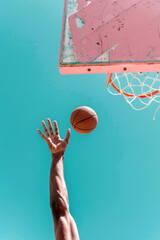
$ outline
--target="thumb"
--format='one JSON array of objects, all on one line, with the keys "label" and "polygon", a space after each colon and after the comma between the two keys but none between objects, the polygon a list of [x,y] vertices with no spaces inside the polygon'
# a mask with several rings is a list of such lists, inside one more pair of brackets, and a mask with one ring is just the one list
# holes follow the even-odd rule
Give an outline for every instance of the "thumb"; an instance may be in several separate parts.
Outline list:
[{"label": "thumb", "polygon": [[68,144],[69,143],[70,135],[71,130],[69,129],[68,129],[65,140],[67,143]]}]

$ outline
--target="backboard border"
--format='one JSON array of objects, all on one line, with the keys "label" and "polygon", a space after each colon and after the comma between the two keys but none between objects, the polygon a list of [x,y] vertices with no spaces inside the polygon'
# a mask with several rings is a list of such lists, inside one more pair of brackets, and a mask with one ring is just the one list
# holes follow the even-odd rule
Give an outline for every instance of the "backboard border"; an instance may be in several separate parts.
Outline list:
[{"label": "backboard border", "polygon": [[158,61],[154,61],[156,62],[144,62],[120,62],[114,63],[116,62],[108,63],[83,63],[78,63],[80,64],[75,63],[71,63],[63,64],[59,63],[59,70],[61,74],[83,74],[102,73],[110,73],[117,72],[115,73],[128,72],[160,72],[160,62]]}]

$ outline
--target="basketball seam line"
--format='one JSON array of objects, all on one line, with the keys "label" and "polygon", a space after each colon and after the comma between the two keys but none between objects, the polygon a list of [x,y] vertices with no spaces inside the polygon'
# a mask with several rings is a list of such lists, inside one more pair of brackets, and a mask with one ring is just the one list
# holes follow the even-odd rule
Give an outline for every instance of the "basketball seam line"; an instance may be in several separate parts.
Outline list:
[{"label": "basketball seam line", "polygon": [[96,128],[85,129],[74,126],[76,128],[82,130],[87,130],[85,131],[94,129]]},{"label": "basketball seam line", "polygon": [[94,117],[97,115],[93,115],[93,116],[86,118],[78,122],[74,125],[76,127],[77,124],[84,121]]},{"label": "basketball seam line", "polygon": [[72,124],[74,127],[74,122],[77,116],[81,110],[82,109],[80,109],[75,116],[73,120]]}]

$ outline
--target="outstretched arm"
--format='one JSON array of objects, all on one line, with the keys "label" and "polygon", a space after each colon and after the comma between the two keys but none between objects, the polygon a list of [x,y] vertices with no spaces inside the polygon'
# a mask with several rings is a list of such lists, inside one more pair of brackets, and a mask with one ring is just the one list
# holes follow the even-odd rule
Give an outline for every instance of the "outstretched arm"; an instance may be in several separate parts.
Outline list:
[{"label": "outstretched arm", "polygon": [[63,141],[60,137],[57,123],[58,122],[54,121],[55,134],[53,131],[52,125],[50,119],[47,119],[48,124],[50,132],[49,134],[49,132],[44,121],[42,121],[42,124],[46,135],[42,134],[39,129],[38,131],[41,136],[47,143],[50,150],[52,154],[52,161],[50,179],[50,205],[53,217],[54,223],[54,227],[56,240],[79,240],[79,238],[77,228],[75,223],[69,212],[69,208],[68,195],[66,185],[64,178],[63,165],[64,153],[67,146],[69,142],[70,134],[70,130],[67,131],[66,137]]}]

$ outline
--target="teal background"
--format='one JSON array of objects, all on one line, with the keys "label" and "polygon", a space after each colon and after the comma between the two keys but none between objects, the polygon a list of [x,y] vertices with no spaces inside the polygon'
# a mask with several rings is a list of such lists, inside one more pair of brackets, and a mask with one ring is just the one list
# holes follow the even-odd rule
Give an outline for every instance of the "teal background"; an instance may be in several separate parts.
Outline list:
[{"label": "teal background", "polygon": [[0,0],[0,124],[1,128],[0,135],[0,240],[35,240],[54,239],[53,223],[49,205],[49,178],[51,162],[51,155],[46,144],[40,137],[36,131],[37,127],[42,130],[41,121],[48,117],[58,121],[61,137],[65,137],[66,132],[70,125],[70,115],[76,107],[86,105],[94,109],[98,114],[99,122],[95,131],[87,135],[80,135],[72,129],[70,143],[66,151],[64,163],[66,180],[68,188],[70,203],[70,210],[77,224],[81,240],[93,239],[126,240],[160,240],[160,190],[159,186],[160,180],[159,140],[160,132],[160,112],[157,113],[156,120],[153,122],[153,115],[157,105],[153,103],[148,109],[138,112],[134,111],[125,101],[123,97],[115,97],[106,92],[106,74],[93,75],[61,76],[58,69],[58,63],[63,7],[63,0],[56,1],[46,0]]}]

